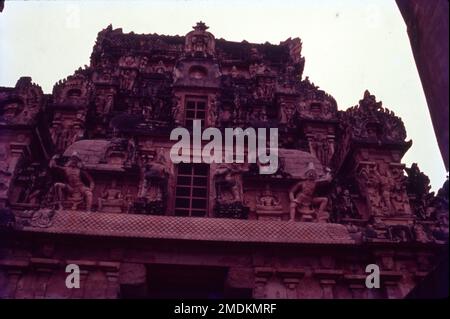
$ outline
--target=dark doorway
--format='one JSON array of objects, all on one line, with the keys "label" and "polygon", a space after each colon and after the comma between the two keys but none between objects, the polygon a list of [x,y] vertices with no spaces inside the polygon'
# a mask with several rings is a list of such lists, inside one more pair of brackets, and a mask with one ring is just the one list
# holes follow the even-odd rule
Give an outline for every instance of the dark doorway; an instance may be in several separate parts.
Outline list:
[{"label": "dark doorway", "polygon": [[202,266],[180,265],[159,265],[148,265],[147,279],[148,277],[148,297],[158,299],[169,299],[173,298],[180,299],[192,299],[196,298],[209,299],[218,299],[225,298],[224,292],[225,290],[225,282],[227,274],[227,268],[221,267]]}]

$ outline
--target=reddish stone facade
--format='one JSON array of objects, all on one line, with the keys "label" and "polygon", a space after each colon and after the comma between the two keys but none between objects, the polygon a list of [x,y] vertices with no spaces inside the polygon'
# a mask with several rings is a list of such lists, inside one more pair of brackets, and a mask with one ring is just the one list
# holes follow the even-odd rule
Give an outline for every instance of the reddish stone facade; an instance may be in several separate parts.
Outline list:
[{"label": "reddish stone facade", "polygon": [[[403,298],[434,268],[448,238],[448,182],[436,195],[430,192],[429,179],[414,165],[409,169],[400,161],[410,146],[402,120],[367,91],[357,105],[340,112],[333,97],[302,77],[304,62],[301,39],[289,39],[277,45],[230,42],[215,38],[201,21],[185,36],[139,35],[108,27],[99,33],[91,57],[91,63],[55,85],[52,94],[46,94],[29,78],[21,77],[14,88],[0,88],[0,297],[5,298],[289,298]],[[180,127],[190,128],[197,118],[203,127],[230,128],[279,128],[279,167],[273,175],[259,175],[260,163],[172,163],[168,152],[175,142],[168,139],[173,128]],[[81,271],[81,288],[67,289],[65,266],[77,264]],[[371,263],[380,267],[381,288],[366,288],[366,267]]]}]

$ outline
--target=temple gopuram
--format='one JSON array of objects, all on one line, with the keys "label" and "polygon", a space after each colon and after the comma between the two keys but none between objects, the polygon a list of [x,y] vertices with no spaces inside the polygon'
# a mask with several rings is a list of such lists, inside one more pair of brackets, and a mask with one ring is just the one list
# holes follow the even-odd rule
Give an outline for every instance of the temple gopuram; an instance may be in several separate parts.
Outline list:
[{"label": "temple gopuram", "polygon": [[[335,99],[303,76],[302,40],[290,38],[278,45],[228,41],[215,38],[200,21],[184,36],[126,33],[110,26],[98,33],[89,64],[55,84],[51,94],[46,94],[28,77],[19,78],[15,87],[0,87],[0,298],[273,298],[292,299],[315,298],[403,298],[438,266],[443,251],[448,248],[448,180],[436,194],[430,191],[430,180],[415,164],[407,168],[401,159],[411,146],[402,120],[368,92],[355,92],[356,106],[338,108]],[[182,127],[192,130],[193,120],[200,120],[204,128],[278,128],[279,156],[278,170],[272,174],[259,174],[260,163],[172,163],[169,153],[174,143],[169,137],[173,128]],[[81,280],[79,289],[69,289],[66,285],[66,265],[79,265]],[[379,266],[380,287],[368,289],[366,267],[372,264]]]}]

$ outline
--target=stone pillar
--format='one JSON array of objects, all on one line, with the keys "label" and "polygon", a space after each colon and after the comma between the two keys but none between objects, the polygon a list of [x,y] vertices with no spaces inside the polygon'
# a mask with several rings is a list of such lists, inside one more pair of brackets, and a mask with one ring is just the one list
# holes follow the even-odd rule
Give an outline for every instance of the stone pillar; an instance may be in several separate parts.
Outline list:
[{"label": "stone pillar", "polygon": [[113,262],[100,262],[99,264],[104,270],[106,274],[107,280],[105,296],[106,299],[117,299],[119,296],[119,292],[120,288],[118,279],[119,277],[119,263]]},{"label": "stone pillar", "polygon": [[[303,269],[289,268],[256,267],[255,270],[255,286],[253,294],[254,298],[265,298],[270,297],[270,291],[268,291],[268,283],[270,288],[274,288],[277,293],[281,290],[285,296],[280,296],[279,298],[295,299],[298,298],[297,293],[297,288],[301,278],[304,276],[305,272]],[[279,287],[281,283],[282,287]]]},{"label": "stone pillar", "polygon": [[283,282],[287,289],[287,299],[298,299],[297,288],[300,280],[297,278],[285,278],[284,277]]},{"label": "stone pillar", "polygon": [[368,298],[367,289],[368,289],[365,284],[366,276],[366,275],[351,274],[347,274],[343,276],[346,283],[347,283],[353,299],[366,299]]},{"label": "stone pillar", "polygon": [[31,263],[36,273],[35,274],[33,289],[35,299],[40,299],[45,298],[48,284],[51,276],[55,269],[59,266],[60,262],[58,260],[45,258],[31,258]]},{"label": "stone pillar", "polygon": [[269,278],[273,273],[274,269],[270,267],[256,267],[254,271],[255,280],[255,284],[253,292],[253,297],[256,299],[262,299],[266,298],[266,285]]},{"label": "stone pillar", "polygon": [[281,276],[287,292],[287,298],[290,299],[296,299],[298,298],[297,289],[300,282],[301,278],[303,278],[306,272],[302,269],[293,269],[283,268],[277,270],[277,273]]},{"label": "stone pillar", "polygon": [[4,271],[7,282],[5,286],[0,292],[0,298],[14,299],[16,295],[16,291],[18,283],[23,274],[25,269],[29,268],[29,262],[24,260],[2,260],[0,263],[0,267],[1,271]]},{"label": "stone pillar", "polygon": [[118,297],[119,287],[117,280],[119,269],[119,263],[115,262],[80,260],[68,260],[65,264],[77,264],[80,268],[80,288],[78,289],[74,288],[71,297],[76,299],[83,298],[114,298]]},{"label": "stone pillar", "polygon": [[313,275],[318,279],[320,284],[322,288],[322,299],[334,299],[334,294],[333,290],[334,286],[335,285],[337,280],[341,278],[343,274],[343,270],[327,269],[318,269],[314,271]]},{"label": "stone pillar", "polygon": [[381,287],[385,287],[386,297],[389,299],[396,299],[401,298],[403,297],[399,289],[399,285],[398,285],[400,281],[403,277],[403,274],[399,271],[381,271],[380,274]]}]

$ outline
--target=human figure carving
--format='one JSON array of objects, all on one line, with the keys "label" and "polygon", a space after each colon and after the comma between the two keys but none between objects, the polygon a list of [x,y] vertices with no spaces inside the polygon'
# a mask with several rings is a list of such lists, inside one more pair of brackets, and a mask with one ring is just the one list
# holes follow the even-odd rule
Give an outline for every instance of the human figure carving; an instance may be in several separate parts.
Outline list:
[{"label": "human figure carving", "polygon": [[267,184],[264,190],[261,194],[257,200],[257,207],[258,209],[267,210],[281,210],[282,208],[280,201],[273,193],[270,188],[270,184]]},{"label": "human figure carving", "polygon": [[393,207],[391,199],[392,183],[392,181],[389,175],[387,170],[380,165],[378,165],[374,170],[374,176],[378,184],[379,190],[384,207],[385,211],[389,214],[392,214],[394,210]]},{"label": "human figure carving", "polygon": [[[240,202],[242,201],[242,189],[241,174],[244,170],[235,164],[221,164],[216,170],[214,176],[216,188],[217,199],[219,202],[226,201],[227,203]],[[223,200],[223,193],[228,190],[231,193],[232,197],[230,200]]]},{"label": "human figure carving", "polygon": [[117,189],[117,184],[116,180],[112,180],[111,184],[108,188],[104,190],[102,194],[98,199],[98,211],[102,211],[105,205],[106,206],[110,206],[121,207],[123,204],[123,197],[122,193],[120,189]]},{"label": "human figure carving", "polygon": [[[319,221],[326,221],[328,218],[328,214],[325,210],[329,200],[325,197],[321,197],[315,196],[316,187],[318,183],[318,178],[317,173],[313,166],[309,165],[310,168],[305,172],[305,179],[300,181],[293,186],[289,193],[289,197],[291,202],[290,207],[290,220],[294,222],[297,212],[301,214],[301,220],[312,218],[314,211],[313,206],[318,205],[317,215],[316,219]],[[331,180],[331,176],[328,174],[326,178],[327,182]]]},{"label": "human figure carving", "polygon": [[[56,193],[56,198],[58,205],[58,209],[63,209],[63,203],[66,193],[68,196],[68,200],[73,201],[72,209],[77,209],[78,203],[78,199],[82,199],[83,197],[86,205],[86,210],[90,212],[92,205],[93,190],[95,185],[93,179],[88,172],[84,169],[80,158],[74,153],[69,159],[67,163],[62,166],[56,163],[57,155],[52,158],[49,165],[50,168],[55,168],[59,170],[63,173],[66,182],[58,182],[53,185]],[[86,186],[82,179],[84,177],[88,182],[90,186]]]},{"label": "human figure carving", "polygon": [[161,151],[160,151],[152,162],[146,165],[143,171],[141,191],[139,197],[146,198],[150,201],[162,201],[166,192],[166,186],[169,175],[169,171],[167,168],[167,164],[164,156]]}]

